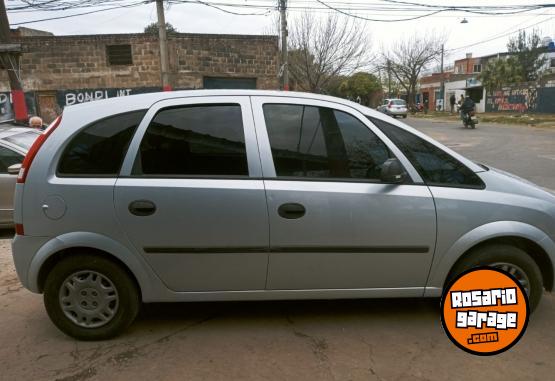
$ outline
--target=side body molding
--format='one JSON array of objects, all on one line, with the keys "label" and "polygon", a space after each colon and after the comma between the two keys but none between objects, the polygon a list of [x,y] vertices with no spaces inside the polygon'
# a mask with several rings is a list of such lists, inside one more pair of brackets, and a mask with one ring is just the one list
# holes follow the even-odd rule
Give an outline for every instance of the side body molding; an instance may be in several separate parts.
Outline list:
[{"label": "side body molding", "polygon": [[531,225],[525,223],[514,221],[497,221],[482,225],[468,232],[459,238],[450,248],[447,252],[442,255],[436,256],[437,260],[432,265],[424,295],[431,297],[440,296],[447,276],[455,263],[465,252],[480,243],[494,238],[507,236],[520,237],[533,241],[545,250],[549,257],[553,267],[552,271],[555,273],[555,242],[545,233],[541,230]]},{"label": "side body molding", "polygon": [[135,277],[141,289],[142,297],[143,301],[156,300],[156,296],[163,295],[167,290],[158,277],[153,272],[145,270],[150,268],[139,255],[133,252],[127,247],[106,236],[95,233],[87,232],[71,232],[54,238],[45,243],[41,247],[33,258],[29,267],[29,271],[27,275],[28,285],[31,291],[38,292],[38,278],[41,267],[46,261],[50,257],[57,252],[66,248],[85,247],[101,250],[111,255],[124,263]]}]

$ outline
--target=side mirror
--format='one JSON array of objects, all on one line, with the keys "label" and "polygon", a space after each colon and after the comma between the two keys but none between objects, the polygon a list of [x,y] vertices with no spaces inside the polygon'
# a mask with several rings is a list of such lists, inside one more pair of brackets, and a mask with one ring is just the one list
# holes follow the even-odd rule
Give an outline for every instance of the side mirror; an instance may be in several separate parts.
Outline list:
[{"label": "side mirror", "polygon": [[22,164],[20,163],[18,164],[14,164],[7,168],[8,174],[13,175],[18,175],[20,171]]},{"label": "side mirror", "polygon": [[381,174],[381,181],[387,183],[392,183],[397,184],[404,183],[407,177],[407,174],[404,168],[400,162],[397,158],[390,158],[382,165]]}]

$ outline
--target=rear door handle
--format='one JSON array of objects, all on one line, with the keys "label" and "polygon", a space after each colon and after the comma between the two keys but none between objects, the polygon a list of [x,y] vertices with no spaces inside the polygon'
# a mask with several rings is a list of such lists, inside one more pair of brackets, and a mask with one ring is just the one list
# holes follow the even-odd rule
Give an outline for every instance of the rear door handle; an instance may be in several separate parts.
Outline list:
[{"label": "rear door handle", "polygon": [[306,211],[305,207],[303,205],[296,203],[286,203],[281,205],[278,209],[278,214],[282,217],[286,219],[297,219],[302,217],[305,215]]},{"label": "rear door handle", "polygon": [[154,214],[156,210],[156,206],[152,201],[146,200],[138,200],[131,202],[128,207],[129,211],[134,215],[139,216],[148,216]]}]

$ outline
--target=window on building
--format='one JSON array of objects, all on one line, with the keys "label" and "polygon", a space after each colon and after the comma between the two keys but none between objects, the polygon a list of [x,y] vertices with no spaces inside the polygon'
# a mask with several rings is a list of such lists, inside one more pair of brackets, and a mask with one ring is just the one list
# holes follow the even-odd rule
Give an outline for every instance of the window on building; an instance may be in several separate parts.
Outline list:
[{"label": "window on building", "polygon": [[551,58],[550,61],[550,67],[553,67],[551,68],[555,67],[555,58]]},{"label": "window on building", "polygon": [[11,166],[15,164],[19,164],[23,162],[24,157],[20,154],[15,152],[10,149],[0,146],[0,173],[8,173],[7,169]]},{"label": "window on building", "polygon": [[476,73],[480,73],[482,70],[482,65],[480,64],[474,64],[473,67],[473,72]]},{"label": "window on building", "polygon": [[408,158],[424,180],[428,186],[440,186],[483,189],[484,184],[477,175],[457,160],[442,150],[423,139],[405,130],[378,119],[368,117],[403,153]]},{"label": "window on building", "polygon": [[142,110],[109,117],[93,123],[77,134],[70,142],[63,152],[58,168],[58,175],[63,177],[80,176],[78,177],[113,176],[118,174],[132,137],[146,111]]},{"label": "window on building", "polygon": [[106,46],[107,60],[109,65],[132,65],[133,63],[132,54],[132,50],[131,45],[127,44],[123,44],[121,45],[110,45]]},{"label": "window on building", "polygon": [[214,104],[206,105],[183,106],[165,109],[159,112],[150,123],[141,142],[138,157],[132,173],[139,175],[172,176],[248,176],[248,169],[246,149],[241,110],[241,106],[236,104]]},{"label": "window on building", "polygon": [[300,105],[274,104],[268,104],[263,107],[277,177],[362,179],[376,182],[380,181],[382,167],[386,160],[393,157],[387,147],[369,128],[356,118],[346,113],[328,108]]}]

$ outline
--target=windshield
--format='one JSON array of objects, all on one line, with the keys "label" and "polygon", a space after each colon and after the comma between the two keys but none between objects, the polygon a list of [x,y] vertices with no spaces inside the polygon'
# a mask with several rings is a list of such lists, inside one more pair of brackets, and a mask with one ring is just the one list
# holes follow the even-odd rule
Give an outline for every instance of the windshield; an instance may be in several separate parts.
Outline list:
[{"label": "windshield", "polygon": [[398,100],[393,100],[390,102],[394,105],[402,105],[402,106],[406,105],[406,102],[403,100],[402,100],[396,99]]},{"label": "windshield", "polygon": [[3,140],[20,147],[27,151],[29,150],[31,146],[39,135],[40,135],[40,131],[29,131],[9,136],[4,138]]}]

